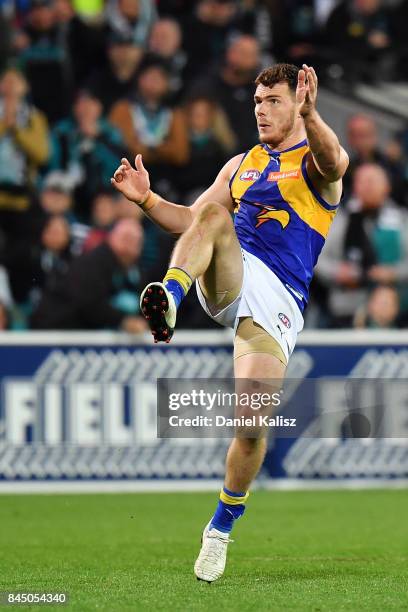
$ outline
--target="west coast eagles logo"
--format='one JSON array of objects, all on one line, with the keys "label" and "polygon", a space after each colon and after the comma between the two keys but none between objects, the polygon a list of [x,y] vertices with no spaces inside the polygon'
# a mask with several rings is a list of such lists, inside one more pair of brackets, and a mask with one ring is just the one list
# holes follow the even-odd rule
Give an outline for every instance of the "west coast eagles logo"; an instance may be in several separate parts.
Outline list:
[{"label": "west coast eagles logo", "polygon": [[284,230],[290,220],[290,216],[288,212],[282,209],[278,209],[272,206],[263,206],[261,211],[256,215],[257,223],[255,227],[256,229],[266,222],[271,220],[275,220],[279,222]]}]

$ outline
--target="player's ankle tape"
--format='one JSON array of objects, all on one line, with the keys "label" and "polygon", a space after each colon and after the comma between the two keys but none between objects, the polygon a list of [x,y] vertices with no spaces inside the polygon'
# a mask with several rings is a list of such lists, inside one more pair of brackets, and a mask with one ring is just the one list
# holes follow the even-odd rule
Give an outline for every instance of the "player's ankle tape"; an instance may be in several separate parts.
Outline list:
[{"label": "player's ankle tape", "polygon": [[177,282],[181,286],[183,290],[185,295],[187,294],[192,285],[193,281],[187,272],[180,268],[176,267],[171,267],[167,272],[163,280],[163,282],[166,286],[166,282],[173,280]]},{"label": "player's ankle tape", "polygon": [[225,503],[229,505],[236,505],[245,504],[247,500],[249,495],[249,491],[241,493],[236,493],[229,490],[224,487],[223,488],[220,493],[220,500]]}]

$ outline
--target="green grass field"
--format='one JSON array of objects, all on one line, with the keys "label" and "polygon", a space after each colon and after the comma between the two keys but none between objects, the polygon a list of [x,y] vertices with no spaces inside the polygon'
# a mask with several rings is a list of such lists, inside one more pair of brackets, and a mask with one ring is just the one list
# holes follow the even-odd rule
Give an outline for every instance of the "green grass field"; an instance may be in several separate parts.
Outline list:
[{"label": "green grass field", "polygon": [[[225,576],[213,585],[196,581],[191,570],[199,547],[200,532],[216,503],[216,494],[168,494],[0,496],[0,591],[69,591],[70,603],[59,609],[120,611],[125,610],[311,610],[316,611],[359,610],[408,610],[408,490],[370,490],[366,491],[255,492],[250,496],[246,516],[236,525]],[[25,610],[58,609],[54,607],[25,606]]]}]

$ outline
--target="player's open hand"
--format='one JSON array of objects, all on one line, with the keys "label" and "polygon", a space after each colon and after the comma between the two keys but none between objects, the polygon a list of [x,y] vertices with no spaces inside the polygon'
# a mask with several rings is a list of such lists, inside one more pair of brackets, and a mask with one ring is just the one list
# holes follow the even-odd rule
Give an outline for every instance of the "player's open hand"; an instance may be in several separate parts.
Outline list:
[{"label": "player's open hand", "polygon": [[296,92],[296,100],[299,105],[299,114],[304,117],[311,113],[315,109],[317,96],[318,81],[316,73],[313,67],[309,67],[304,63],[298,74],[298,80]]},{"label": "player's open hand", "polygon": [[148,197],[150,186],[149,174],[143,165],[142,157],[139,153],[135,159],[135,170],[131,165],[129,161],[125,158],[121,158],[121,164],[115,172],[113,178],[111,178],[111,184],[128,199],[138,204],[144,201]]}]

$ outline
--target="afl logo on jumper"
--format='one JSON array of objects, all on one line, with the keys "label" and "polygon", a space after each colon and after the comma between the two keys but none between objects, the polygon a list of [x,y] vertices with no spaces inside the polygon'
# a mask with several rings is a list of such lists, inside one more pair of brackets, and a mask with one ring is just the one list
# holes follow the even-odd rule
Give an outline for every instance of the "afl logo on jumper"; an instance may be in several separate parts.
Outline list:
[{"label": "afl logo on jumper", "polygon": [[259,179],[261,174],[258,170],[254,169],[248,169],[243,172],[240,176],[240,180],[245,181],[255,181]]},{"label": "afl logo on jumper", "polygon": [[279,313],[278,316],[280,320],[287,329],[291,328],[291,323],[288,317],[283,313]]}]

